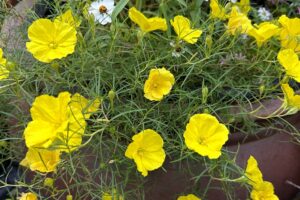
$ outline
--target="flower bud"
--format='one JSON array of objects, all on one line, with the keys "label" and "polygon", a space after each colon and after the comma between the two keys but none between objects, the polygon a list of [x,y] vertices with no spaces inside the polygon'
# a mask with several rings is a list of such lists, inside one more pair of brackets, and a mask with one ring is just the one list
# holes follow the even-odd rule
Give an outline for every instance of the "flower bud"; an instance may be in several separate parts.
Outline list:
[{"label": "flower bud", "polygon": [[205,86],[203,86],[202,89],[202,104],[206,104],[208,96],[208,88]]},{"label": "flower bud", "polygon": [[212,36],[211,35],[207,35],[205,41],[205,43],[208,49],[211,49],[213,40],[212,41]]},{"label": "flower bud", "polygon": [[112,90],[110,90],[108,94],[109,99],[111,104],[113,105],[114,97],[115,99],[116,93]]},{"label": "flower bud", "polygon": [[263,95],[263,94],[265,90],[265,85],[260,85],[259,88],[259,92],[260,96]]},{"label": "flower bud", "polygon": [[73,200],[73,198],[71,194],[69,194],[68,196],[67,194],[66,200]]},{"label": "flower bud", "polygon": [[53,188],[54,182],[55,181],[51,178],[47,177],[44,181],[43,185],[44,183],[44,186],[48,187]]},{"label": "flower bud", "polygon": [[212,34],[214,31],[214,24],[210,24],[208,27],[209,34],[210,32]]},{"label": "flower bud", "polygon": [[3,140],[0,140],[0,148],[7,148],[8,146],[8,142]]},{"label": "flower bud", "polygon": [[203,111],[203,113],[210,114],[210,112],[206,107]]},{"label": "flower bud", "polygon": [[6,69],[10,71],[15,69],[16,64],[14,62],[8,61],[7,60],[5,67],[8,68]]},{"label": "flower bud", "polygon": [[57,71],[59,70],[59,66],[58,62],[52,62],[51,65],[52,68]]}]

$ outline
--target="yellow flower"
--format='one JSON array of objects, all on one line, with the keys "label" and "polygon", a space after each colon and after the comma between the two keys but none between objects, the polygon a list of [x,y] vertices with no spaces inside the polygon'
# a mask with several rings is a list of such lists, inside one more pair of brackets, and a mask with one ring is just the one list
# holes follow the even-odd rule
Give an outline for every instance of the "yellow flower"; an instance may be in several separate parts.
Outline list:
[{"label": "yellow flower", "polygon": [[86,119],[90,118],[91,114],[97,111],[100,105],[100,101],[101,100],[97,99],[93,101],[90,101],[78,93],[77,93],[72,96],[70,105],[71,107],[82,111],[83,112]]},{"label": "yellow flower", "polygon": [[247,164],[245,174],[248,179],[248,185],[249,183],[252,187],[251,198],[253,200],[278,200],[278,198],[274,193],[274,188],[272,184],[272,183],[263,180],[263,176],[258,166],[258,164],[256,160],[253,156],[250,156],[247,162]]},{"label": "yellow flower", "polygon": [[284,49],[286,50],[282,50],[279,52],[277,57],[279,62],[284,68],[287,76],[288,76],[294,79],[298,82],[300,82],[300,62],[297,55],[293,50],[289,49]]},{"label": "yellow flower", "polygon": [[227,16],[225,8],[221,5],[219,4],[218,0],[211,0],[210,3],[211,12],[210,15],[212,18],[216,18],[222,20],[228,19],[226,18],[229,16]]},{"label": "yellow flower", "polygon": [[176,199],[178,200],[202,200],[193,194],[190,194],[186,196],[181,196]]},{"label": "yellow flower", "polygon": [[278,20],[279,22],[282,26],[280,34],[281,45],[283,48],[292,49],[297,52],[300,51],[300,18],[289,18],[285,15],[282,15]]},{"label": "yellow flower", "polygon": [[167,31],[167,24],[165,19],[158,17],[147,18],[144,14],[139,11],[134,7],[133,7],[129,9],[129,17],[134,23],[138,24],[138,25],[143,32],[149,32],[157,30]]},{"label": "yellow flower", "polygon": [[221,149],[222,147],[228,139],[229,130],[227,129],[225,125],[220,123],[214,116],[207,114],[194,114],[190,119],[183,136],[184,136],[186,146],[191,150],[195,151],[202,156],[207,156],[211,159],[217,159],[221,154]]},{"label": "yellow flower", "polygon": [[54,22],[48,19],[38,19],[32,23],[28,29],[28,36],[31,41],[26,43],[27,50],[38,60],[42,62],[49,63],[55,59],[60,59],[74,52],[75,46],[77,41],[76,32],[75,28],[67,23],[62,22],[58,20],[54,20]]},{"label": "yellow flower", "polygon": [[5,58],[3,56],[3,51],[1,47],[0,50],[0,80],[2,80],[8,78],[9,74],[9,71],[6,67],[6,62],[7,62]]},{"label": "yellow flower", "polygon": [[248,34],[256,39],[257,45],[259,47],[265,42],[269,39],[275,35],[277,35],[280,29],[275,25],[269,22],[264,22],[258,25],[258,26],[253,28],[248,31]]},{"label": "yellow flower", "polygon": [[56,171],[56,166],[59,164],[60,160],[60,152],[56,150],[57,151],[52,151],[44,149],[29,148],[26,154],[26,157],[22,160],[20,164],[25,167],[27,167],[31,169],[33,171],[37,171],[45,173],[46,172],[51,172]]},{"label": "yellow flower", "polygon": [[28,192],[30,193],[22,193],[21,197],[17,200],[37,200],[38,199],[36,195],[34,193]]},{"label": "yellow flower", "polygon": [[64,13],[61,15],[57,16],[55,20],[69,24],[71,26],[75,27],[79,27],[81,23],[80,21],[73,16],[72,11],[70,8],[69,10],[68,10]]},{"label": "yellow flower", "polygon": [[86,125],[82,111],[78,109],[70,107],[69,104],[71,101],[71,94],[67,92],[62,92],[56,97],[46,95],[42,95],[36,98],[30,110],[32,119],[28,124],[24,132],[26,145],[29,148],[35,147],[59,149],[68,152],[74,150],[81,145],[82,138]]},{"label": "yellow flower", "polygon": [[180,15],[174,17],[174,20],[171,20],[171,25],[173,26],[174,30],[178,36],[178,38],[183,40],[191,44],[195,44],[202,33],[202,30],[198,29],[192,29],[191,27],[190,20]]},{"label": "yellow flower", "polygon": [[112,194],[110,193],[104,192],[102,196],[102,200],[123,200],[123,197],[119,194],[117,193],[116,189],[113,189]]},{"label": "yellow flower", "polygon": [[132,137],[133,142],[129,144],[125,153],[125,156],[131,159],[133,159],[137,166],[137,170],[142,173],[143,177],[148,175],[148,171],[151,171],[157,169],[162,166],[163,163],[165,159],[165,153],[163,147],[163,140],[159,134],[153,130],[149,129],[147,129],[137,134]]},{"label": "yellow flower", "polygon": [[245,173],[246,177],[250,180],[248,182],[251,186],[255,187],[258,184],[262,182],[263,182],[263,177],[261,172],[258,166],[256,159],[252,156],[250,156],[247,162],[247,165]]},{"label": "yellow flower", "polygon": [[243,34],[248,32],[249,30],[253,28],[251,22],[245,14],[241,13],[238,11],[238,7],[234,6],[231,11],[229,18],[228,24],[227,26],[228,32],[234,35],[237,33],[241,33]]},{"label": "yellow flower", "polygon": [[289,85],[290,84],[282,84],[281,87],[284,94],[284,103],[286,107],[290,107],[291,109],[300,110],[300,95],[296,95],[294,91]]},{"label": "yellow flower", "polygon": [[234,4],[237,5],[240,12],[246,15],[247,15],[250,10],[251,10],[250,1],[251,0],[242,0],[239,2]]},{"label": "yellow flower", "polygon": [[161,69],[151,69],[150,72],[149,76],[144,85],[144,94],[145,98],[146,98],[153,101],[159,101],[163,99],[163,96],[169,94],[175,82],[175,79],[172,73],[164,68],[159,68]]},{"label": "yellow flower", "polygon": [[271,182],[264,181],[260,183],[256,188],[252,190],[251,195],[251,199],[254,200],[279,200],[279,199],[274,193],[274,188]]}]

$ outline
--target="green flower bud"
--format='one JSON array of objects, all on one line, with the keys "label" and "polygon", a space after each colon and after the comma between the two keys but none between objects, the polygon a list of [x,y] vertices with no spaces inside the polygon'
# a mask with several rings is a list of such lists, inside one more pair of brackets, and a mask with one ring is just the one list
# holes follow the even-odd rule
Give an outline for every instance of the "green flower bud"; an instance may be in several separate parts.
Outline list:
[{"label": "green flower bud", "polygon": [[259,94],[262,95],[264,93],[265,89],[265,85],[260,85],[259,88]]},{"label": "green flower bud", "polygon": [[8,142],[6,141],[0,140],[0,148],[7,148],[8,146]]},{"label": "green flower bud", "polygon": [[67,194],[66,200],[73,200],[73,198],[71,194],[69,194],[68,196]]},{"label": "green flower bud", "polygon": [[8,61],[7,60],[5,67],[6,65],[7,70],[9,70],[10,71],[15,69],[16,64],[14,62]]},{"label": "green flower bud", "polygon": [[212,37],[211,35],[207,35],[205,41],[205,43],[208,49],[211,49],[212,45],[213,42]]},{"label": "green flower bud", "polygon": [[202,89],[202,104],[206,104],[208,96],[208,88],[205,86],[203,86]]},{"label": "green flower bud", "polygon": [[54,179],[48,177],[44,180],[44,184],[43,182],[44,186],[48,187],[53,188],[54,183]]}]

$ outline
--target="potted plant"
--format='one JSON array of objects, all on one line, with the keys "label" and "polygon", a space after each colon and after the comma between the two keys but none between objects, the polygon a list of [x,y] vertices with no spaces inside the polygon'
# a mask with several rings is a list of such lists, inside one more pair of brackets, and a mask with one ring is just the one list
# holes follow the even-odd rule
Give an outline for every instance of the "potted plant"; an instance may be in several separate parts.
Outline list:
[{"label": "potted plant", "polygon": [[[185,1],[154,2],[150,1],[120,1],[101,0],[93,2],[87,1],[63,3],[46,1],[50,12],[44,17],[26,14],[15,32],[20,40],[4,40],[5,77],[0,81],[4,104],[11,108],[4,114],[9,118],[14,117],[16,122],[5,139],[10,145],[11,159],[20,161],[24,172],[11,196],[36,196],[43,199],[179,199],[190,198],[215,199],[262,198],[266,194],[275,199],[291,198],[297,192],[299,160],[295,159],[300,150],[298,142],[299,133],[297,124],[298,96],[292,91],[297,89],[297,62],[298,42],[294,39],[300,33],[287,28],[289,23],[300,23],[298,18],[279,16],[270,21],[258,19],[255,8],[245,1],[223,5],[219,2]],[[12,28],[3,27],[4,32]],[[30,106],[24,110],[24,103]]]}]

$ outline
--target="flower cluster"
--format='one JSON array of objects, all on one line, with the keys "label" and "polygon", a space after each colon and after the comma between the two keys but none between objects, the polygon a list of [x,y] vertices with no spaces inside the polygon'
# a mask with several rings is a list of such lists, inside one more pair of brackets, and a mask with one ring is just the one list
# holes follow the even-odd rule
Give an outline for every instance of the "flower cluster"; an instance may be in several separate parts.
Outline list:
[{"label": "flower cluster", "polygon": [[37,96],[30,110],[32,119],[28,124],[24,132],[25,141],[26,145],[29,149],[24,160],[21,163],[21,165],[29,167],[32,171],[49,172],[55,171],[56,167],[60,160],[60,156],[61,152],[65,152],[69,153],[77,149],[81,144],[86,125],[87,125],[85,119],[89,118],[91,113],[96,111],[101,103],[97,100],[90,102],[84,97],[77,93],[72,95],[68,92],[62,92],[56,97],[45,95]]},{"label": "flower cluster", "polygon": [[[44,18],[36,19],[28,28],[28,40],[26,47],[31,59],[35,59],[45,65],[55,66],[61,59],[64,66],[69,66],[72,58],[76,59],[76,53],[80,54],[79,48],[87,44],[83,42],[90,38],[83,36],[82,24],[87,23],[93,39],[97,37],[94,31],[99,24],[107,28],[107,24],[113,23],[110,29],[115,35],[131,32],[143,51],[145,38],[160,37],[169,42],[176,52],[171,53],[178,60],[183,51],[182,46],[197,48],[206,48],[205,54],[200,62],[211,59],[209,52],[214,44],[213,37],[214,25],[205,29],[198,22],[194,22],[187,17],[179,14],[170,17],[148,16],[147,12],[143,13],[135,7],[130,7],[125,13],[124,32],[115,30],[118,23],[116,10],[121,12],[113,0],[98,0],[88,5],[86,19],[81,18],[70,8],[52,19]],[[26,146],[28,150],[25,157],[20,164],[32,170],[43,173],[56,172],[62,162],[63,155],[70,155],[79,150],[86,136],[86,131],[90,128],[99,128],[92,123],[88,123],[92,115],[97,112],[101,103],[99,99],[87,99],[79,93],[72,93],[68,91],[78,91],[76,83],[73,90],[64,89],[55,96],[43,92],[33,100],[30,110],[31,121],[27,123],[23,133]],[[272,18],[266,13],[261,23],[254,24],[248,16],[251,9],[250,0],[232,1],[223,6],[216,0],[211,0],[209,4],[210,8],[209,20],[221,21],[225,28],[223,32],[226,37],[250,36],[252,44],[259,49],[263,48],[272,38],[280,44],[280,49],[277,55],[278,65],[282,66],[284,77],[280,75],[280,83],[284,99],[281,108],[289,114],[297,112],[300,108],[300,97],[287,82],[290,78],[300,83],[300,63],[298,55],[300,51],[300,18],[290,18],[284,15],[273,21],[266,21]],[[194,106],[184,117],[183,123],[178,126],[180,142],[180,151],[188,156],[192,154],[209,162],[222,162],[222,150],[229,138],[231,121],[223,118],[218,112],[211,112],[206,108]],[[168,151],[169,131],[172,132],[172,128],[164,124],[164,129],[157,127],[151,122],[157,119],[151,119],[148,123],[141,122],[138,129],[132,124],[125,125],[121,122],[117,126],[130,126],[132,131],[124,133],[126,139],[115,142],[115,149],[119,148],[119,144],[126,144],[125,148],[121,148],[123,160],[131,164],[144,178],[153,171],[163,167],[167,156],[172,155]],[[145,118],[150,113],[142,106],[152,106],[150,110],[157,110],[161,109],[160,105],[169,101],[173,103],[170,107],[176,107],[175,103],[184,87],[178,83],[187,81],[194,68],[188,70],[187,75],[178,74],[178,71],[186,71],[184,67],[177,66],[173,67],[162,58],[162,64],[155,59],[155,63],[151,61],[143,70],[134,69],[138,75],[133,86],[126,92],[133,96],[129,91],[138,88],[142,104],[138,105]],[[268,199],[277,200],[272,183],[265,181],[254,157],[250,156],[245,172],[242,176],[243,180],[252,187],[251,199],[256,200]],[[119,98],[115,92],[105,87],[102,92],[108,92],[109,105],[102,105],[110,110],[106,121],[110,122],[110,115],[116,114],[113,107],[115,98]],[[11,72],[0,48],[0,81],[8,79]],[[210,92],[204,80],[200,80],[202,67],[196,77],[202,84],[202,104],[206,106],[209,101],[208,97]],[[111,188],[102,193],[102,199],[116,199],[123,200],[123,196],[118,193],[116,189]],[[185,196],[179,196],[177,200],[202,200],[194,194],[189,194]],[[195,65],[193,59],[198,52],[191,52],[187,49],[191,56],[183,65]],[[33,193],[23,193],[20,199],[37,199],[37,195]],[[117,133],[114,127],[110,127],[106,136],[113,138]],[[85,89],[89,89],[89,77],[83,77],[84,81],[80,85],[84,85]],[[123,43],[112,41],[109,47],[109,51],[114,51],[114,44],[119,45]],[[204,45],[199,45],[202,34],[206,36]],[[233,54],[241,60],[246,60],[243,54]],[[77,71],[70,76],[60,78],[65,80],[76,75]],[[124,83],[113,75],[114,82]],[[260,9],[260,15],[267,11]],[[113,120],[125,114],[118,114]],[[102,71],[97,76],[102,77]],[[101,163],[100,168],[107,163]],[[134,104],[133,97],[130,102]],[[68,72],[68,67],[63,69]],[[135,133],[131,138],[130,133]],[[69,199],[74,198],[70,194]],[[113,164],[114,160],[108,163]],[[112,75],[103,73],[107,76]]]}]

